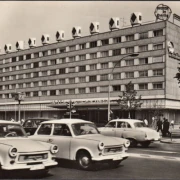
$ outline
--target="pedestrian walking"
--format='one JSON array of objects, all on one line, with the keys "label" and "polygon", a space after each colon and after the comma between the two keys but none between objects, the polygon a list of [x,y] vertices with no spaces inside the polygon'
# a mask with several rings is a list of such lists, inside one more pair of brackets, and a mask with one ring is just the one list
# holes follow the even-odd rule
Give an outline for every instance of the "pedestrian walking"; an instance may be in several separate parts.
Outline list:
[{"label": "pedestrian walking", "polygon": [[146,118],[145,117],[144,121],[143,121],[146,126],[148,126],[148,122]]},{"label": "pedestrian walking", "polygon": [[163,124],[161,120],[159,119],[158,118],[157,125],[157,131],[158,133],[160,129],[161,132],[162,134],[162,124]]},{"label": "pedestrian walking", "polygon": [[168,120],[169,119],[164,118],[163,127],[163,135],[165,138],[167,134],[170,135],[172,134],[169,132],[169,128],[170,124]]}]

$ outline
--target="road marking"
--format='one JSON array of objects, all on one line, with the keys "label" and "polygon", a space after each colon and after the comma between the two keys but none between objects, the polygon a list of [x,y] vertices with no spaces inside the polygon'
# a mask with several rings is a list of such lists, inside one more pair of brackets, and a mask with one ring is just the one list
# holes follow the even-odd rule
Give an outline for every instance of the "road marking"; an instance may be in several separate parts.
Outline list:
[{"label": "road marking", "polygon": [[142,150],[142,151],[155,152],[165,153],[172,154],[180,154],[180,152],[176,152],[168,151],[163,151],[149,150]]},{"label": "road marking", "polygon": [[128,153],[130,157],[146,158],[149,159],[164,160],[179,161],[180,161],[180,157],[174,157],[164,156],[152,155],[146,154],[142,154]]}]

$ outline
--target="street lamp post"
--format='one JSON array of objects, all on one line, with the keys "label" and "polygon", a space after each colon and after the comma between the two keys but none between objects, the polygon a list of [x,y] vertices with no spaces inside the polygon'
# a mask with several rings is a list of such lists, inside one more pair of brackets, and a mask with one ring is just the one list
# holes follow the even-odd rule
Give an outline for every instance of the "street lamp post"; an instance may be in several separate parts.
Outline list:
[{"label": "street lamp post", "polygon": [[108,83],[108,122],[110,120],[110,116],[111,112],[110,107],[110,83],[112,74],[118,63],[121,62],[124,58],[129,57],[135,57],[139,55],[138,53],[132,53],[134,54],[129,54],[121,58],[114,66],[109,76]]}]

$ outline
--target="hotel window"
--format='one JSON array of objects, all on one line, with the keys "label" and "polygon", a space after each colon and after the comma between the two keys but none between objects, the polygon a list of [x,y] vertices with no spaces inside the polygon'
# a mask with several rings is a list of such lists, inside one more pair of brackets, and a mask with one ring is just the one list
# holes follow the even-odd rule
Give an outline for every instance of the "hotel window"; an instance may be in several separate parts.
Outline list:
[{"label": "hotel window", "polygon": [[50,90],[50,96],[55,96],[56,94],[56,90]]},{"label": "hotel window", "polygon": [[31,64],[26,64],[26,69],[30,69],[31,68]]},{"label": "hotel window", "polygon": [[60,70],[59,68],[59,74],[65,74],[65,68],[61,68]]},{"label": "hotel window", "polygon": [[16,57],[12,57],[12,62],[16,62]]},{"label": "hotel window", "polygon": [[9,94],[4,94],[6,99],[10,98],[9,97]]},{"label": "hotel window", "polygon": [[85,72],[86,70],[86,66],[79,66],[79,72]]},{"label": "hotel window", "polygon": [[96,70],[97,67],[96,64],[91,64],[90,66],[90,70]]},{"label": "hotel window", "polygon": [[75,67],[70,67],[69,69],[69,73],[74,73],[75,71]]},{"label": "hotel window", "polygon": [[73,46],[69,46],[69,50],[71,51],[75,51],[76,50],[76,46],[74,44]]},{"label": "hotel window", "polygon": [[82,83],[86,82],[86,78],[84,77],[79,77],[79,82]]},{"label": "hotel window", "polygon": [[25,96],[28,97],[30,97],[31,96],[30,92],[25,92]]},{"label": "hotel window", "polygon": [[9,67],[6,67],[5,70],[5,72],[9,72]]},{"label": "hotel window", "polygon": [[121,55],[121,49],[116,49],[114,50],[113,51],[113,56]]},{"label": "hotel window", "polygon": [[139,71],[139,77],[147,77],[148,75],[148,71],[146,70],[144,71]]},{"label": "hotel window", "polygon": [[28,88],[31,87],[31,83],[26,83],[26,87]]},{"label": "hotel window", "polygon": [[61,58],[60,61],[61,65],[62,64],[66,63],[66,58]]},{"label": "hotel window", "polygon": [[16,84],[12,84],[11,86],[12,88],[10,89],[16,89]]},{"label": "hotel window", "polygon": [[79,55],[79,60],[82,61],[80,60],[85,60],[86,59],[86,55]]},{"label": "hotel window", "polygon": [[108,86],[100,86],[100,92],[108,92]]},{"label": "hotel window", "polygon": [[126,37],[126,41],[133,41],[134,39],[134,34],[130,35],[127,35]]},{"label": "hotel window", "polygon": [[23,55],[21,56],[19,56],[19,61],[23,61]]},{"label": "hotel window", "polygon": [[161,82],[159,83],[153,83],[153,89],[162,89],[163,87],[163,83]]},{"label": "hotel window", "polygon": [[121,43],[121,37],[115,37],[117,38],[113,38],[113,43]]},{"label": "hotel window", "polygon": [[134,72],[126,72],[125,74],[126,78],[134,78]]},{"label": "hotel window", "polygon": [[153,57],[153,63],[156,63],[163,62],[163,56],[156,56],[158,57]]},{"label": "hotel window", "polygon": [[31,59],[31,54],[27,54],[26,56],[26,60]]},{"label": "hotel window", "polygon": [[50,65],[56,65],[56,59],[52,60],[50,60]]},{"label": "hotel window", "polygon": [[57,54],[56,53],[56,49],[52,49],[51,51],[51,55]]},{"label": "hotel window", "polygon": [[158,50],[163,49],[163,44],[157,44],[153,45],[153,50]]},{"label": "hotel window", "polygon": [[47,61],[42,61],[42,66],[47,66]]},{"label": "hotel window", "polygon": [[97,47],[97,41],[92,41],[94,42],[90,42],[90,48]]},{"label": "hotel window", "polygon": [[86,93],[86,89],[84,88],[79,88],[79,94],[85,94]]},{"label": "hotel window", "polygon": [[153,31],[154,37],[163,36],[163,29],[159,30],[157,30]]},{"label": "hotel window", "polygon": [[108,57],[109,56],[109,52],[107,51],[102,51],[101,53],[101,57]]},{"label": "hotel window", "polygon": [[11,78],[12,80],[16,80],[16,75],[12,75]]},{"label": "hotel window", "polygon": [[61,48],[60,51],[60,53],[65,53],[66,51],[66,49],[65,48]]},{"label": "hotel window", "polygon": [[38,68],[39,66],[39,62],[35,62],[33,66],[35,67],[33,68]]},{"label": "hotel window", "polygon": [[0,72],[1,74],[3,72],[1,67]]},{"label": "hotel window", "polygon": [[[130,90],[134,90],[134,84],[132,84],[132,85],[128,87]],[[125,85],[125,88],[127,91],[127,86],[129,85]]]},{"label": "hotel window", "polygon": [[6,85],[4,86],[5,90],[8,90],[10,88],[8,87],[10,86]]},{"label": "hotel window", "polygon": [[56,85],[56,80],[50,80],[50,85]]},{"label": "hotel window", "polygon": [[56,75],[56,70],[50,70],[50,75]]},{"label": "hotel window", "polygon": [[146,83],[142,83],[140,84],[139,85],[139,90],[147,90],[148,88],[148,84]]},{"label": "hotel window", "polygon": [[75,78],[69,78],[69,82],[70,84],[74,84],[75,82]]},{"label": "hotel window", "polygon": [[127,47],[126,50],[127,55],[129,53],[134,53],[134,47]]},{"label": "hotel window", "polygon": [[47,91],[42,91],[42,96],[47,96]]},{"label": "hotel window", "polygon": [[23,79],[23,74],[19,74],[18,77],[18,79]]},{"label": "hotel window", "polygon": [[119,61],[115,61],[117,62],[113,62],[113,67],[120,67],[121,66],[121,62]]},{"label": "hotel window", "polygon": [[34,87],[38,87],[38,82],[34,82]]},{"label": "hotel window", "polygon": [[9,76],[5,76],[5,81],[8,81],[9,80]]},{"label": "hotel window", "polygon": [[69,89],[69,94],[75,94],[75,89]]},{"label": "hotel window", "polygon": [[148,51],[148,45],[141,45],[143,46],[139,46],[139,52],[143,52]]},{"label": "hotel window", "polygon": [[96,80],[96,76],[89,76],[89,82],[95,82]]},{"label": "hotel window", "polygon": [[141,58],[140,57],[139,62],[140,65],[147,64],[148,64],[148,58]]},{"label": "hotel window", "polygon": [[117,74],[113,74],[113,79],[121,79],[121,73],[115,73]]},{"label": "hotel window", "polygon": [[42,81],[42,86],[47,86],[47,81]]},{"label": "hotel window", "polygon": [[59,79],[59,84],[65,84],[65,79]]},{"label": "hotel window", "polygon": [[153,70],[153,75],[156,76],[162,76],[163,74],[163,69],[155,69],[157,70]]},{"label": "hotel window", "polygon": [[34,72],[33,75],[34,79],[36,77],[38,77],[38,72]]},{"label": "hotel window", "polygon": [[133,66],[134,64],[134,59],[130,59],[132,60],[126,60],[125,62],[127,67],[128,66]]},{"label": "hotel window", "polygon": [[35,53],[34,54],[34,58],[38,58],[39,56],[39,52]]},{"label": "hotel window", "polygon": [[139,34],[139,39],[147,39],[148,37],[148,32],[144,32]]},{"label": "hotel window", "polygon": [[108,68],[108,63],[101,63],[101,69],[104,69]]},{"label": "hotel window", "polygon": [[84,43],[79,45],[80,49],[85,49],[86,48],[86,44]]},{"label": "hotel window", "polygon": [[119,85],[113,85],[115,86],[111,86],[113,87],[113,91],[121,91],[121,86]]},{"label": "hotel window", "polygon": [[96,91],[96,87],[90,87],[89,89],[90,93],[95,93]]},{"label": "hotel window", "polygon": [[74,62],[75,60],[75,56],[71,56],[73,57],[69,57],[69,62]]},{"label": "hotel window", "polygon": [[109,39],[103,39],[105,40],[101,40],[101,42],[102,46],[110,44],[109,43]]},{"label": "hotel window", "polygon": [[19,70],[23,70],[23,65],[19,65]]},{"label": "hotel window", "polygon": [[45,56],[47,56],[48,55],[48,51],[42,51],[42,55]]},{"label": "hotel window", "polygon": [[91,53],[90,55],[90,59],[98,58],[97,57],[97,53]]},{"label": "hotel window", "polygon": [[103,81],[108,80],[108,74],[102,74],[104,75],[100,75],[100,80]]},{"label": "hotel window", "polygon": [[65,95],[65,89],[60,89],[59,91],[59,95]]},{"label": "hotel window", "polygon": [[42,71],[42,76],[47,76],[47,71]]}]

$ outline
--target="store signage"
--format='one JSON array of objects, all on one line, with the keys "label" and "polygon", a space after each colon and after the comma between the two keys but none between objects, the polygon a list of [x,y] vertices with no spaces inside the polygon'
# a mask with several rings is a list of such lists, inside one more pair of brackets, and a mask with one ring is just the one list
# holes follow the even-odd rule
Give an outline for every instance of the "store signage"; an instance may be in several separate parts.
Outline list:
[{"label": "store signage", "polygon": [[169,57],[179,60],[180,60],[180,55],[177,53],[175,53],[174,45],[173,42],[169,41],[168,40],[167,45],[169,56]]},{"label": "store signage", "polygon": [[159,20],[157,19],[162,20],[168,20],[170,18],[171,14],[172,13],[171,8],[166,5],[162,4],[159,4],[156,8],[154,13],[156,17],[156,20]]}]

